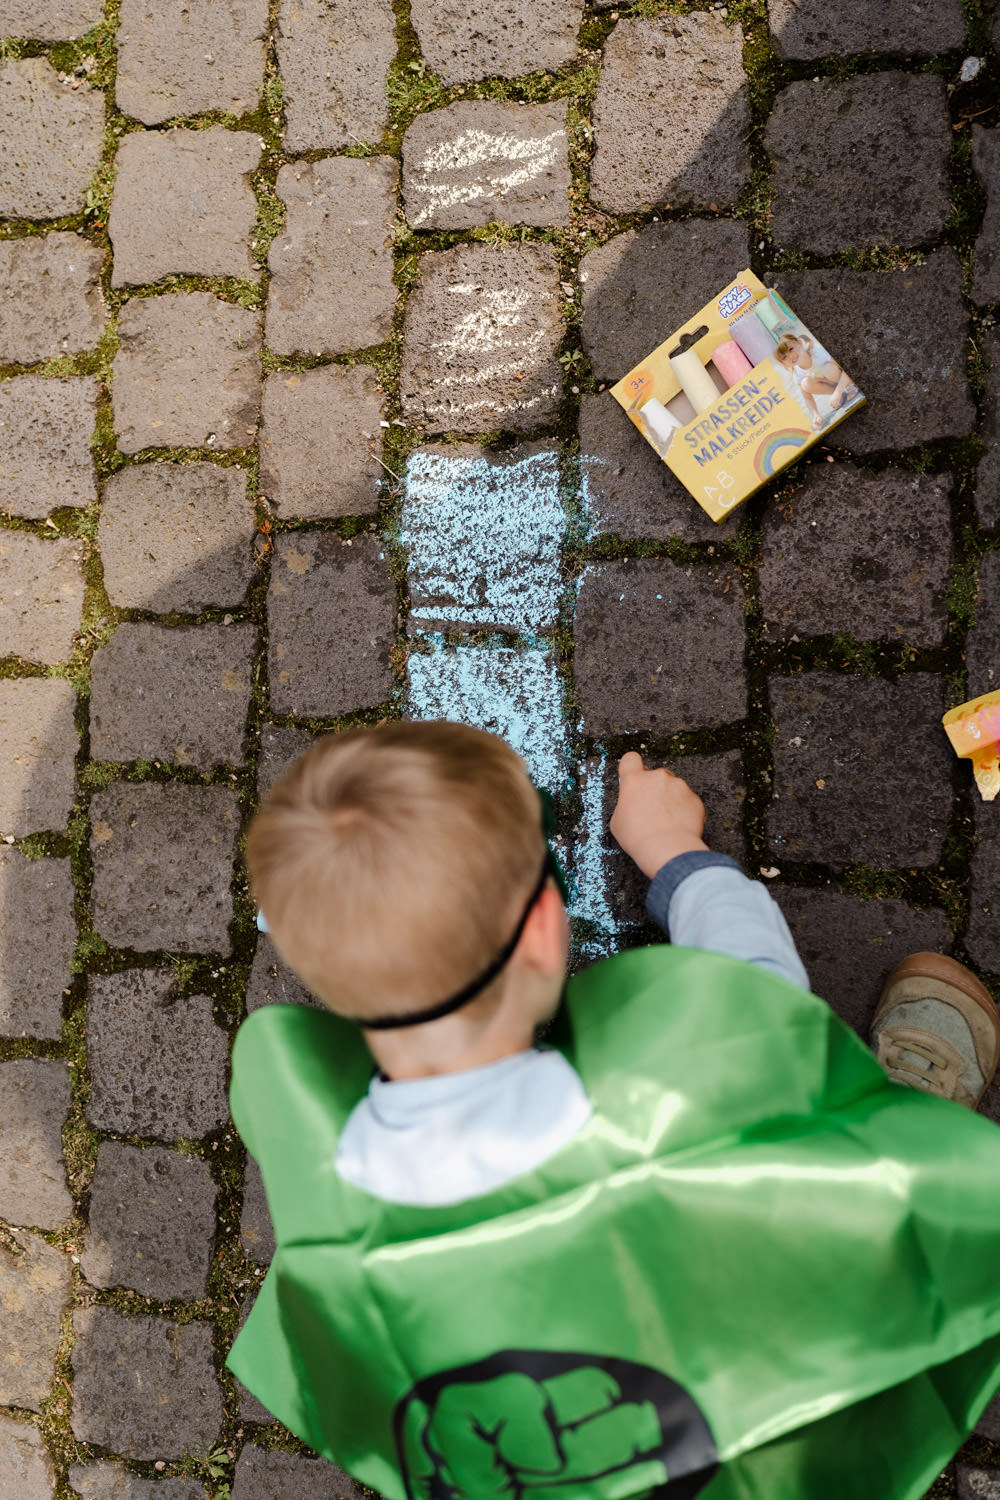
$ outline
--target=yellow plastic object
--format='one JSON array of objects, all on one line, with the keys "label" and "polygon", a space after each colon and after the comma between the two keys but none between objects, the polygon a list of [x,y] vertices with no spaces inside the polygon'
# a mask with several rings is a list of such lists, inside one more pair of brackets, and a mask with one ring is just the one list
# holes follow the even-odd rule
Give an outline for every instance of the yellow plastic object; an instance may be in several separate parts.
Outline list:
[{"label": "yellow plastic object", "polygon": [[942,724],[957,755],[971,760],[976,784],[984,801],[993,801],[1000,790],[1000,689],[979,697],[948,711],[943,717]]}]

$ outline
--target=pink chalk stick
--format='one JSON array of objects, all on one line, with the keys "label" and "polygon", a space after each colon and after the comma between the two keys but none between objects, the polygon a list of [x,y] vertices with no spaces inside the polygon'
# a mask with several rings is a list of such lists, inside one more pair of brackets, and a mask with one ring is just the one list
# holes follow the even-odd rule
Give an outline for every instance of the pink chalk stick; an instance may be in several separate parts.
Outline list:
[{"label": "pink chalk stick", "polygon": [[725,382],[728,389],[743,380],[751,371],[753,367],[746,355],[733,340],[727,340],[717,345],[710,358]]}]

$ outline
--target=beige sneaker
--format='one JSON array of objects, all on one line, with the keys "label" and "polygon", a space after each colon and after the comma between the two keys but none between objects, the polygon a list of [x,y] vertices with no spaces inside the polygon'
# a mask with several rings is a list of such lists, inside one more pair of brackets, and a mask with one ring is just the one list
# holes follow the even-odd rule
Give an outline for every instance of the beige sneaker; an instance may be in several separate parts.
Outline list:
[{"label": "beige sneaker", "polygon": [[1000,1018],[990,993],[970,971],[955,960],[929,952],[919,952],[901,961],[888,976],[873,1020],[870,1036],[872,1047],[891,1079],[908,1087],[923,1089],[975,1110],[1000,1064]]}]

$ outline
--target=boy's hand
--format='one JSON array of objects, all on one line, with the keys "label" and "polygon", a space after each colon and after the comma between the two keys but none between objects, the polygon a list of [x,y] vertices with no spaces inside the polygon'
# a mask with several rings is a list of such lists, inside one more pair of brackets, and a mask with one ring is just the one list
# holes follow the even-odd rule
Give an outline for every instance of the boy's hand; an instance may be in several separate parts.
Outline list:
[{"label": "boy's hand", "polygon": [[704,828],[705,810],[702,800],[682,779],[666,769],[646,769],[638,752],[625,753],[619,763],[619,798],[610,822],[610,829],[617,842],[651,880],[661,867],[678,854],[708,848],[701,836]]}]

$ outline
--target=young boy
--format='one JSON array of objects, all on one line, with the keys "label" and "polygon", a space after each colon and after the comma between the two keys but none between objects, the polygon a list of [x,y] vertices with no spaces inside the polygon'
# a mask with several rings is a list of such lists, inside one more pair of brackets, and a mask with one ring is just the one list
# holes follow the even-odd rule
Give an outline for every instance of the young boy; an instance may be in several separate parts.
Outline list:
[{"label": "young boy", "polygon": [[[540,803],[519,759],[497,738],[455,724],[395,724],[321,741],[278,784],[252,827],[247,852],[256,893],[279,951],[334,1014],[270,1006],[245,1023],[234,1051],[233,1115],[263,1173],[279,1248],[231,1362],[234,1371],[295,1433],[391,1499],[695,1496],[716,1500],[916,1500],[971,1427],[1000,1377],[1000,1137],[989,1123],[927,1094],[977,1101],[997,1066],[1000,1027],[989,995],[962,966],[924,954],[891,975],[875,1018],[880,1050],[911,1091],[894,1088],[871,1057],[814,996],[780,913],[764,889],[703,843],[704,806],[681,779],[625,755],[612,833],[652,882],[647,906],[673,942],[606,960],[564,986],[569,927],[542,830]],[[555,1018],[549,1050],[535,1047],[536,1027]]]}]

